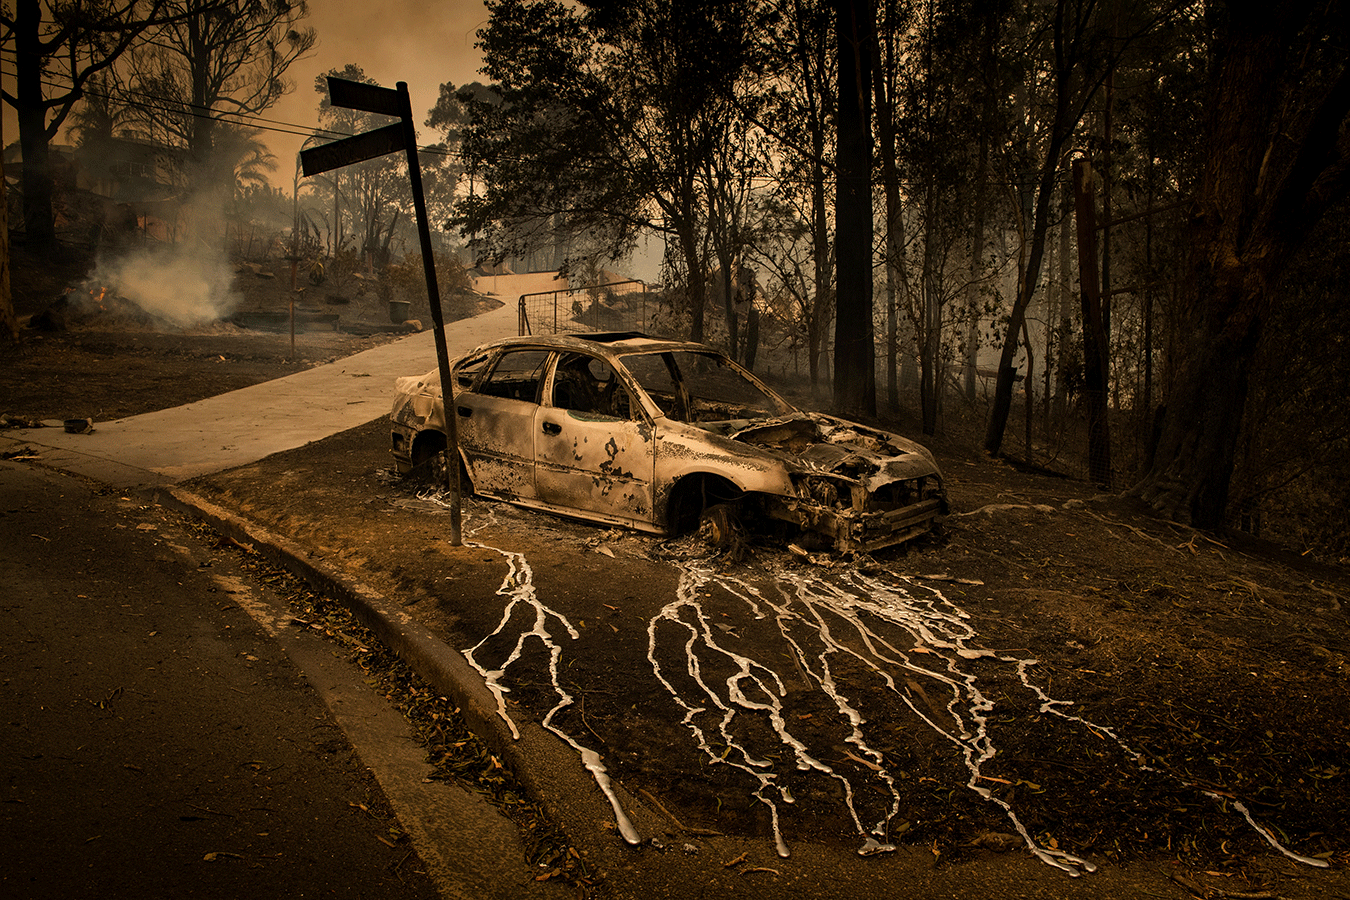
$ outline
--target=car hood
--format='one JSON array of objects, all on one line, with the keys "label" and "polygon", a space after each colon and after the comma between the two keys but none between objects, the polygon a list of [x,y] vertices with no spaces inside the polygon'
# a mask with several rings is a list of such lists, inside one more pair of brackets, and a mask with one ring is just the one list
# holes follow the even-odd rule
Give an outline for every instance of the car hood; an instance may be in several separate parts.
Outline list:
[{"label": "car hood", "polygon": [[822,414],[810,413],[795,413],[791,415],[758,421],[726,435],[732,440],[760,448],[785,460],[794,471],[803,474],[821,474],[854,479],[873,491],[891,482],[927,476],[941,476],[935,461],[928,449],[901,436]]}]

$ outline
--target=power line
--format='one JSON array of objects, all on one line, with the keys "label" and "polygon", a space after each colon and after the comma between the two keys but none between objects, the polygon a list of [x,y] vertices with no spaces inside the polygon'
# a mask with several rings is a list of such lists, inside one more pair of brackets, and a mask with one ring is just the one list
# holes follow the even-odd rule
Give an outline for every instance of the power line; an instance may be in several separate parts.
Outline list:
[{"label": "power line", "polygon": [[[129,89],[124,92],[116,94],[85,87],[82,91],[82,95],[120,102],[125,106],[150,112],[165,112],[179,115],[190,114],[194,117],[254,129],[258,131],[297,137],[325,137],[335,140],[353,136],[349,134],[264,117],[254,114],[216,112],[208,109],[193,108],[191,104],[175,106],[146,94]],[[461,150],[451,150],[435,146],[418,146],[418,152],[423,154],[456,158],[462,163],[467,163],[469,157]],[[787,183],[807,184],[807,179],[784,179],[766,175],[756,175],[751,178],[752,182],[764,185]],[[56,90],[73,91],[72,86],[45,79],[41,83]],[[3,47],[0,51],[0,58],[8,63],[15,52]],[[1029,186],[1010,181],[998,182],[996,186],[1009,187]],[[0,75],[17,78],[17,73],[0,68]],[[523,158],[513,157],[515,162],[525,162]]]},{"label": "power line", "polygon": [[[326,137],[334,140],[352,136],[345,133],[316,127],[306,130],[307,126],[252,114],[220,112],[194,107],[190,104],[174,105],[142,93],[131,90],[117,94],[85,88],[80,91],[84,96],[116,101],[128,107],[149,112],[165,112],[254,129],[258,131],[280,134],[296,137]],[[431,146],[418,146],[418,152],[431,155],[452,156],[464,159],[464,153]],[[74,89],[70,86],[44,79],[41,83],[55,89],[69,91]],[[0,75],[17,78],[17,72],[0,69]],[[10,51],[0,51],[1,56]]]}]

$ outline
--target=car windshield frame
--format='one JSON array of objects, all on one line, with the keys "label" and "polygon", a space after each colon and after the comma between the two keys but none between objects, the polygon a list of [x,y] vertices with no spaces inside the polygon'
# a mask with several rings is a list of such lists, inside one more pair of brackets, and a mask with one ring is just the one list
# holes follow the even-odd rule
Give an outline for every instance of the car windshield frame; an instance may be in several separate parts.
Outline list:
[{"label": "car windshield frame", "polygon": [[635,351],[618,355],[619,362],[657,411],[670,419],[700,426],[721,423],[754,421],[792,415],[798,411],[729,357],[714,349],[667,348]]}]

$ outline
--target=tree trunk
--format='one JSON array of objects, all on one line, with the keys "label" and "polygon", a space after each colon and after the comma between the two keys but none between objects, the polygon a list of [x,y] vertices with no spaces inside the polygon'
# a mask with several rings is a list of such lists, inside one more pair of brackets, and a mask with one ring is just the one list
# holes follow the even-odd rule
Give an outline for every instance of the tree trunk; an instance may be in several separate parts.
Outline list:
[{"label": "tree trunk", "polygon": [[704,339],[704,313],[706,301],[706,287],[707,279],[703,260],[698,250],[697,238],[692,232],[692,228],[680,228],[679,241],[687,270],[686,275],[687,297],[691,319],[689,340],[701,343]]},{"label": "tree trunk", "polygon": [[826,326],[826,319],[832,304],[832,263],[824,185],[824,168],[817,162],[813,167],[812,205],[813,211],[812,228],[813,242],[813,279],[814,293],[810,301],[812,305],[808,319],[808,341],[810,345],[810,377],[813,394],[817,391],[819,380],[819,358]]},{"label": "tree trunk", "polygon": [[[888,263],[886,269],[887,278],[886,287],[886,357],[887,411],[894,414],[899,412],[899,342],[897,272],[895,264]],[[889,247],[890,239],[889,235],[887,241]]]},{"label": "tree trunk", "polygon": [[1011,407],[1015,373],[1013,363],[1018,347],[1018,334],[1022,327],[1026,311],[1035,292],[1043,257],[1048,223],[1049,198],[1054,188],[1054,176],[1063,141],[1052,144],[1043,165],[1041,182],[1037,194],[1030,252],[1009,319],[1000,357],[994,396],[984,444],[986,452],[997,455],[1000,450]]},{"label": "tree trunk", "polygon": [[[1072,292],[1069,287],[1070,257],[1071,244],[1070,233],[1071,226],[1066,211],[1072,208],[1072,177],[1065,180],[1063,190],[1062,207],[1065,212],[1063,223],[1060,227],[1058,237],[1058,267],[1060,275],[1057,285],[1057,313],[1060,331],[1064,338],[1060,343],[1056,365],[1060,373],[1060,384],[1056,386],[1052,413],[1056,422],[1063,423],[1068,415],[1068,380],[1064,377],[1071,364],[1070,349],[1067,338],[1072,332],[1071,306]],[[1051,362],[1047,360],[1046,365],[1048,370]]]},{"label": "tree trunk", "polygon": [[1226,509],[1249,382],[1253,354],[1261,334],[1260,320],[1252,319],[1245,327],[1202,338],[1196,351],[1181,368],[1179,384],[1185,386],[1174,394],[1166,415],[1152,470],[1133,492],[1169,519],[1202,528],[1220,527]]},{"label": "tree trunk", "polygon": [[[878,134],[878,143],[885,199],[886,293],[886,350],[887,410],[894,413],[899,411],[897,293],[906,278],[903,212],[897,163],[893,98],[895,91],[894,85],[887,80],[887,74],[894,74],[893,47],[888,44],[885,65],[883,61],[879,35],[872,29],[872,60],[873,86]],[[888,22],[896,13],[894,9],[887,9]]]},{"label": "tree trunk", "polygon": [[[19,326],[13,303],[10,275],[10,244],[9,237],[7,187],[3,174],[3,162],[0,160],[0,342],[16,343],[19,337]],[[3,147],[3,133],[0,125],[0,147]]]},{"label": "tree trunk", "polygon": [[938,203],[935,171],[930,167],[926,174],[925,205],[925,235],[921,278],[922,286],[922,304],[919,317],[920,390],[923,434],[935,435],[938,410],[938,397],[941,387],[940,355],[942,319],[940,262],[936,259],[938,242],[941,238],[938,222]]},{"label": "tree trunk", "polygon": [[837,284],[834,377],[834,403],[842,413],[874,417],[876,410],[875,355],[873,332],[871,157],[872,147],[870,130],[871,104],[870,48],[874,14],[869,0],[844,0],[837,5],[838,88],[836,231]]},{"label": "tree trunk", "polygon": [[1038,282],[1043,258],[1051,197],[1055,189],[1055,178],[1070,138],[1077,128],[1083,110],[1096,91],[1098,83],[1093,80],[1092,57],[1086,48],[1092,29],[1079,22],[1070,23],[1071,4],[1064,0],[1058,0],[1055,7],[1052,35],[1055,50],[1053,99],[1054,113],[1048,130],[1035,199],[1030,250],[1006,331],[984,447],[992,455],[999,452],[1011,405],[1015,371],[1012,365],[1018,346],[1018,334]]},{"label": "tree trunk", "polygon": [[1205,144],[1207,155],[1191,220],[1189,273],[1185,288],[1192,335],[1169,397],[1162,431],[1150,470],[1132,491],[1166,515],[1200,528],[1217,528],[1223,523],[1254,357],[1275,295],[1274,287],[1294,254],[1326,211],[1350,192],[1350,162],[1338,149],[1350,115],[1350,65],[1337,56],[1338,71],[1325,71],[1326,61],[1311,49],[1324,42],[1322,12],[1311,4],[1287,3],[1272,11],[1231,4],[1217,11],[1213,77],[1205,107],[1211,111]]},{"label": "tree trunk", "polygon": [[1112,480],[1109,425],[1107,414],[1107,374],[1108,360],[1103,315],[1103,306],[1097,267],[1096,221],[1093,194],[1092,168],[1085,159],[1076,159],[1072,166],[1077,228],[1082,319],[1085,400],[1087,405],[1089,441],[1088,451],[1089,477],[1095,484],[1110,489]]},{"label": "tree trunk", "polygon": [[[797,53],[801,68],[801,83],[806,105],[811,112],[807,118],[810,140],[808,163],[811,172],[810,189],[811,240],[813,271],[813,293],[803,312],[807,331],[808,367],[813,395],[817,393],[819,385],[819,364],[827,315],[832,301],[832,256],[826,195],[826,109],[833,107],[826,78],[816,75],[817,68],[824,70],[823,49],[814,61],[805,33],[799,35]],[[800,23],[805,17],[799,1],[795,16]]]},{"label": "tree trunk", "polygon": [[740,362],[743,358],[740,349],[740,339],[736,306],[738,291],[739,276],[730,252],[718,252],[719,265],[722,270],[722,280],[725,324],[727,329],[728,355]]},{"label": "tree trunk", "polygon": [[47,131],[45,99],[43,93],[43,51],[40,40],[41,8],[37,0],[19,0],[16,4],[15,34],[16,68],[15,89],[18,102],[15,106],[23,165],[21,181],[25,238],[30,245],[39,248],[51,247],[55,240],[55,227],[53,206],[53,175],[50,160],[50,136]]},{"label": "tree trunk", "polygon": [[[979,285],[983,278],[983,270],[990,147],[989,136],[993,128],[997,109],[997,93],[995,84],[997,76],[995,48],[997,43],[999,22],[995,6],[991,4],[986,12],[982,34],[983,38],[981,49],[984,75],[984,98],[977,142],[977,160],[974,184],[975,193],[972,230],[972,245],[969,280],[966,289],[966,303],[968,319],[964,375],[964,392],[968,403],[973,406],[976,401],[976,389],[979,347],[980,310],[979,305]],[[1046,367],[1048,372],[1050,362],[1047,358]]]}]

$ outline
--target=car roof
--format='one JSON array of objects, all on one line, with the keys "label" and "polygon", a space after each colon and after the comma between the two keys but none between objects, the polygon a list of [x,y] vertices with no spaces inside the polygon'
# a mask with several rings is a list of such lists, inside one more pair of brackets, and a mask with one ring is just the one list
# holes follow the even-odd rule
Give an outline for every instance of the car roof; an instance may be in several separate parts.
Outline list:
[{"label": "car roof", "polygon": [[707,345],[692,342],[654,338],[639,332],[579,332],[549,335],[528,335],[503,338],[480,347],[476,352],[497,348],[530,348],[568,350],[591,353],[605,357],[614,357],[637,352],[659,352],[677,350],[708,352],[721,352]]}]

